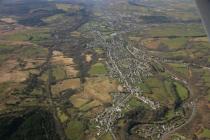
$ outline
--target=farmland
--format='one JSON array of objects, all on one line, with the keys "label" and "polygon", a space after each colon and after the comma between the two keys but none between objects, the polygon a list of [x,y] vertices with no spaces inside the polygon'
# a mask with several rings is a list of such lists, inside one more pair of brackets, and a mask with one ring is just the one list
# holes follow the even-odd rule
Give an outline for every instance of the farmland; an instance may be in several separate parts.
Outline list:
[{"label": "farmland", "polygon": [[[162,139],[166,140],[177,139],[209,139],[210,121],[209,105],[210,99],[210,45],[195,7],[191,0],[182,1],[174,0],[153,0],[149,1],[127,0],[103,0],[99,1],[91,0],[73,0],[61,1],[29,0],[11,1],[1,0],[0,5],[0,127],[0,140],[9,139],[54,140],[111,140]],[[36,130],[31,126],[36,126]]]}]

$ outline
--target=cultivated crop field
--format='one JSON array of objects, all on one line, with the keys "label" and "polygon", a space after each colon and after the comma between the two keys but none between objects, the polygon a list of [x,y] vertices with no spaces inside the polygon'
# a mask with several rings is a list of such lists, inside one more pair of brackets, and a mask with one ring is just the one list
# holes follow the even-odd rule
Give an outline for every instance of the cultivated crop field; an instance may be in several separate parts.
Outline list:
[{"label": "cultivated crop field", "polygon": [[92,0],[69,0],[65,1],[51,0],[24,0],[14,1],[0,0],[0,7],[0,133],[0,140],[21,140],[25,139],[36,140],[137,140],[142,139],[153,140],[201,140],[210,139],[210,45],[195,6],[191,0],[102,0],[98,1]]}]

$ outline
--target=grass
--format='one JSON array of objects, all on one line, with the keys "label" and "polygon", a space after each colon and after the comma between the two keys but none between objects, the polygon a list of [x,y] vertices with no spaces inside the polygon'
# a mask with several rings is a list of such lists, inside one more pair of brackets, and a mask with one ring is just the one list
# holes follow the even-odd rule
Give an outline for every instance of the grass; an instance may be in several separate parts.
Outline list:
[{"label": "grass", "polygon": [[210,102],[210,90],[208,90],[207,100]]},{"label": "grass", "polygon": [[13,52],[17,47],[15,46],[1,45],[0,46],[0,55],[3,54],[9,54]]},{"label": "grass", "polygon": [[42,19],[44,22],[49,23],[53,23],[59,20],[62,20],[64,17],[65,19],[64,14],[58,14],[56,15],[55,15]]},{"label": "grass", "polygon": [[171,81],[165,80],[164,83],[165,88],[168,93],[171,93],[172,83]]},{"label": "grass", "polygon": [[9,35],[5,36],[5,39],[12,41],[29,41],[34,43],[38,43],[46,40],[50,38],[49,30],[44,28],[43,29],[29,30],[20,31],[16,33]]},{"label": "grass", "polygon": [[83,98],[76,96],[71,96],[70,99],[71,103],[75,106],[74,107],[78,108],[82,106],[88,102],[90,100],[88,99]]},{"label": "grass", "polygon": [[188,97],[189,92],[188,91],[183,85],[177,82],[174,82],[175,87],[176,85],[176,90],[178,94],[182,101],[186,100]]},{"label": "grass", "polygon": [[172,49],[178,49],[183,48],[186,43],[187,43],[187,39],[183,37],[179,37],[181,38],[166,39],[162,39],[161,42],[162,43],[167,46],[169,46],[167,47],[171,50]]},{"label": "grass", "polygon": [[150,78],[146,80],[146,83],[150,86],[148,87],[154,88],[158,88],[162,86],[162,82],[160,82],[160,80],[155,77],[150,77]]},{"label": "grass", "polygon": [[[150,108],[148,105],[142,102],[137,98],[136,97],[132,97],[127,103],[128,107],[129,105],[129,110],[132,110],[140,107],[146,108]],[[127,112],[128,110],[123,110]]]},{"label": "grass", "polygon": [[[193,12],[189,10],[190,11],[181,11],[183,12],[179,11],[168,11],[167,14],[168,16],[173,17],[177,19],[177,18],[181,20],[186,20],[184,21],[189,20],[194,20],[195,18],[195,20],[199,18],[197,15],[197,13]],[[180,6],[179,7],[180,9]]]},{"label": "grass", "polygon": [[174,24],[172,25],[164,25],[150,28],[148,32],[148,35],[153,36],[181,36],[179,37],[184,36],[195,36],[204,35],[205,33],[203,27],[199,24],[184,24],[186,25],[180,24]]},{"label": "grass", "polygon": [[188,58],[189,56],[187,52],[183,50],[180,50],[171,52],[163,53],[161,54],[168,59],[172,59],[177,60]]},{"label": "grass", "polygon": [[65,132],[68,139],[73,140],[83,140],[84,134],[84,126],[82,122],[77,120],[71,120],[67,125],[66,129],[65,127]]},{"label": "grass", "polygon": [[117,122],[117,126],[121,127],[122,129],[126,124],[126,120],[124,119],[119,119]]},{"label": "grass", "polygon": [[52,86],[52,94],[57,96],[57,94],[58,96],[60,92],[70,89],[76,89],[80,88],[80,80],[79,78],[77,79],[69,79],[61,81],[60,81],[56,84]]},{"label": "grass", "polygon": [[1,83],[0,86],[0,95],[5,92],[5,91],[9,86],[11,83],[9,82],[4,82],[6,83]]},{"label": "grass", "polygon": [[159,64],[153,64],[153,67],[157,70],[155,71],[162,72],[164,71],[164,69],[163,65]]},{"label": "grass", "polygon": [[2,64],[8,57],[8,55],[6,55],[2,54],[1,56],[0,54],[0,64]]},{"label": "grass", "polygon": [[143,82],[145,83],[142,83],[138,86],[143,90],[143,94],[148,97],[158,101],[163,105],[172,106],[175,104],[177,98],[179,98],[183,101],[187,99],[188,97],[188,92],[187,88],[183,85],[173,80],[170,77],[169,78],[167,73],[160,74],[162,75],[150,77]]},{"label": "grass", "polygon": [[[86,78],[86,82],[82,85],[83,89],[79,94],[75,95],[74,94],[70,100],[74,100],[74,105],[77,105],[76,101],[72,98],[76,96],[82,98],[92,100],[96,100],[101,102],[99,103],[111,103],[112,99],[112,95],[111,97],[110,93],[117,92],[118,82],[115,80],[113,80],[108,77],[104,76],[99,76],[101,77],[96,77]],[[91,105],[98,106],[96,101],[93,102],[96,102],[96,105],[93,103],[83,105],[81,109],[85,110],[89,110],[87,109],[86,108],[90,108],[88,106],[93,106]],[[69,83],[68,88],[71,86]],[[85,106],[87,107],[85,108],[84,108]]]},{"label": "grass", "polygon": [[33,58],[31,59],[36,58],[46,58],[48,53],[48,50],[45,48],[40,47],[36,46],[27,46],[29,47],[24,47],[19,50],[19,55],[17,56],[23,59],[26,58]]},{"label": "grass", "polygon": [[151,77],[146,80],[145,81],[147,88],[151,90],[151,92],[146,94],[145,95],[158,101],[163,104],[167,105],[171,105],[174,104],[175,98],[171,93],[171,85],[169,80],[167,79],[159,79],[158,77],[154,76],[155,77]]},{"label": "grass", "polygon": [[107,70],[104,64],[102,63],[97,63],[93,65],[92,65],[90,70],[89,73],[91,75],[103,75],[107,73]]},{"label": "grass", "polygon": [[52,72],[52,73],[56,80],[61,80],[65,78],[66,78],[66,73],[63,67],[61,66],[56,65],[56,66],[53,67]]},{"label": "grass", "polygon": [[21,48],[17,46],[0,45],[0,62],[4,61],[8,56],[10,56],[15,50],[19,51],[17,53],[19,54],[16,56],[24,59],[25,58],[44,58],[46,57],[48,52],[47,48],[43,48],[39,46],[32,46],[34,45],[22,47]]},{"label": "grass", "polygon": [[143,104],[138,100],[138,99],[133,97],[133,98],[130,99],[128,103],[129,107],[133,109],[136,108],[137,108]]},{"label": "grass", "polygon": [[104,50],[103,52],[103,49],[99,48],[94,48],[95,52],[98,54],[103,54]]},{"label": "grass", "polygon": [[38,95],[38,96],[43,94],[43,90],[40,88],[35,88],[32,92],[31,94],[34,95]]},{"label": "grass", "polygon": [[80,6],[69,4],[64,4],[58,3],[60,4],[56,4],[57,9],[64,10],[62,11],[69,12],[78,12],[76,11],[80,10]]},{"label": "grass", "polygon": [[57,108],[57,114],[59,119],[61,123],[63,123],[67,121],[69,117],[62,111],[61,112],[60,108]]},{"label": "grass", "polygon": [[106,134],[99,138],[99,140],[113,140],[112,135],[110,133],[106,133]]},{"label": "grass", "polygon": [[41,80],[46,81],[48,80],[49,72],[49,70],[48,70],[44,72],[40,77]]},{"label": "grass", "polygon": [[168,105],[173,103],[172,101],[171,103],[171,98],[170,94],[166,92],[163,85],[158,88],[153,88],[152,90],[153,92],[152,97],[157,100],[164,104],[168,104]]},{"label": "grass", "polygon": [[144,40],[144,44],[147,48],[152,49],[158,49],[162,51],[170,51],[168,50],[172,51],[171,50],[183,49],[185,44],[187,43],[187,38],[183,37],[179,37],[177,38],[163,38],[157,39],[151,38],[153,39],[149,38]]},{"label": "grass", "polygon": [[172,119],[176,114],[175,114],[174,110],[169,110],[166,114],[165,118],[168,120]]},{"label": "grass", "polygon": [[181,63],[168,63],[168,65],[174,69],[174,70],[180,74],[185,77],[188,77],[189,71],[188,73],[188,69],[186,65]]},{"label": "grass", "polygon": [[141,83],[137,86],[145,93],[151,93],[152,91],[151,90],[146,83]]},{"label": "grass", "polygon": [[39,58],[45,58],[47,56],[48,52],[47,48],[43,48],[38,46],[32,46],[34,45],[29,46],[25,46],[20,48],[20,46],[12,46],[4,45],[0,45],[0,63],[4,62],[9,56],[13,54],[17,56],[17,58],[24,59],[32,58],[30,59]]},{"label": "grass", "polygon": [[11,54],[14,50],[18,48],[17,46],[12,46],[4,45],[0,45],[0,64],[6,60]]},{"label": "grass", "polygon": [[81,111],[87,111],[91,109],[101,105],[101,102],[100,102],[96,100],[95,100],[91,102],[87,104],[86,104],[81,107],[80,108]]},{"label": "grass", "polygon": [[203,73],[202,77],[205,83],[205,84],[209,84],[210,82],[210,75],[209,71],[205,70]]},{"label": "grass", "polygon": [[199,137],[210,139],[210,129],[203,129],[203,130],[199,135]]},{"label": "grass", "polygon": [[71,38],[72,37],[79,38],[81,35],[81,33],[76,31],[74,31],[70,33]]}]

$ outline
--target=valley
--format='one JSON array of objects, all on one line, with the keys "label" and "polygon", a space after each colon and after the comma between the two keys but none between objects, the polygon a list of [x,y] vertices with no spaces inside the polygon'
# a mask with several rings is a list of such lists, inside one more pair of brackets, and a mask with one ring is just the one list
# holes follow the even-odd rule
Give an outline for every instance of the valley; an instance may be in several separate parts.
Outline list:
[{"label": "valley", "polygon": [[0,127],[0,140],[20,140],[24,139],[37,140],[136,140],[140,139],[145,140],[161,139],[166,140],[201,140],[210,139],[210,111],[210,46],[209,42],[194,4],[191,0],[111,0],[64,0],[60,1],[30,0],[1,0],[0,5]]}]

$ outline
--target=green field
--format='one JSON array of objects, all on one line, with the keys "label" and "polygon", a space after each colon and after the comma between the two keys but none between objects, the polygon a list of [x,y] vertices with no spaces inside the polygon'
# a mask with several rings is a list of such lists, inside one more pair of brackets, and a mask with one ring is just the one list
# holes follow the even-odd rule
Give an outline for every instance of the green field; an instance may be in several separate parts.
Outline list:
[{"label": "green field", "polygon": [[65,127],[65,132],[68,139],[73,140],[83,140],[84,134],[84,125],[81,121],[75,120],[71,120],[67,125],[66,129]]},{"label": "green field", "polygon": [[210,102],[210,90],[208,90],[207,100]]},{"label": "green field", "polygon": [[187,39],[183,37],[181,37],[179,38],[166,39],[162,39],[161,42],[162,43],[167,46],[170,50],[178,49],[182,49],[186,46],[183,45],[186,45],[187,41]]},{"label": "green field", "polygon": [[175,88],[176,86],[176,91],[181,99],[183,101],[187,99],[189,94],[188,90],[185,88],[187,87],[185,87],[181,84],[177,82],[174,82]]},{"label": "green field", "polygon": [[2,64],[8,57],[8,55],[3,54],[1,55],[0,56],[0,64]]},{"label": "green field", "polygon": [[210,139],[210,129],[204,129],[203,128],[202,133],[199,134],[199,137],[203,138]]},{"label": "green field", "polygon": [[112,135],[109,133],[104,134],[101,138],[98,139],[101,140],[113,140]]},{"label": "green field", "polygon": [[62,10],[66,12],[78,12],[76,11],[80,10],[80,6],[70,4],[66,4],[58,3],[57,5],[56,3],[56,8],[60,10]]},{"label": "green field", "polygon": [[10,55],[18,48],[20,47],[11,46],[7,45],[1,45],[0,43],[0,64],[6,60],[8,58],[9,58]]},{"label": "green field", "polygon": [[0,55],[3,54],[9,54],[13,52],[16,48],[19,48],[15,46],[3,45],[0,44]]},{"label": "green field", "polygon": [[24,47],[19,50],[18,49],[19,55],[17,56],[23,59],[25,58],[25,59],[29,58],[33,59],[32,58],[36,59],[34,58],[46,58],[48,54],[48,49],[46,48],[44,48],[36,46],[31,46],[27,47]]},{"label": "green field", "polygon": [[142,105],[142,102],[140,101],[136,98],[131,98],[128,103],[129,107],[132,109],[138,108],[138,107]]},{"label": "green field", "polygon": [[189,57],[188,53],[184,50],[179,50],[175,51],[166,53],[162,53],[162,55],[168,59],[181,60],[183,60]]},{"label": "green field", "polygon": [[209,85],[210,83],[210,75],[209,71],[205,70],[207,71],[204,71],[202,77],[206,85]]},{"label": "green field", "polygon": [[0,95],[5,92],[5,91],[9,86],[11,83],[9,82],[4,82],[6,83],[1,83],[0,86]]},{"label": "green field", "polygon": [[50,38],[49,30],[47,28],[43,28],[45,29],[24,30],[17,33],[14,33],[10,35],[4,36],[5,39],[12,41],[29,41],[35,43],[39,43],[45,41]]},{"label": "green field", "polygon": [[40,77],[41,80],[46,81],[48,80],[49,74],[49,70],[48,70],[44,72]]},{"label": "green field", "polygon": [[90,70],[89,73],[91,75],[103,75],[107,73],[107,70],[104,64],[102,63],[97,63],[93,65],[92,65]]},{"label": "green field", "polygon": [[85,112],[92,109],[93,108],[94,108],[101,105],[101,103],[99,101],[95,100],[91,101],[88,101],[83,105],[80,107],[80,110]]},{"label": "green field", "polygon": [[66,78],[66,73],[63,67],[58,65],[54,66],[52,69],[52,74],[54,78],[55,76],[55,80],[61,80],[65,78]]},{"label": "green field", "polygon": [[42,20],[47,23],[52,23],[60,21],[58,20],[63,20],[65,18],[64,14],[56,14],[58,15],[54,15],[43,19]]},{"label": "green field", "polygon": [[145,83],[139,83],[138,87],[145,93],[151,93],[152,92],[149,86]]},{"label": "green field", "polygon": [[161,103],[167,105],[165,104],[169,105],[173,105],[175,100],[175,99],[171,91],[171,85],[170,81],[168,81],[169,79],[162,80],[156,77],[151,77],[146,80],[145,79],[145,83],[140,85],[140,87],[144,92],[145,95],[156,100],[157,100]]},{"label": "green field", "polygon": [[63,123],[67,121],[69,117],[62,111],[61,110],[60,108],[57,108],[57,115],[61,123]]},{"label": "green field", "polygon": [[189,95],[187,88],[183,85],[173,80],[168,77],[168,74],[162,74],[162,77],[154,76],[147,79],[142,83],[139,84],[140,89],[143,90],[144,95],[159,101],[161,103],[167,105],[174,105],[176,100],[180,99],[182,101],[186,100],[188,97],[188,93]]},{"label": "green field", "polygon": [[18,56],[16,57],[19,58],[23,59],[32,58],[44,58],[46,57],[48,53],[48,49],[46,48],[44,48],[39,46],[31,45],[24,46],[4,45],[0,45],[0,63],[2,62],[11,55],[13,54]]},{"label": "green field", "polygon": [[100,55],[101,54],[104,52],[103,49],[99,48],[94,48],[95,52]]},{"label": "green field", "polygon": [[201,24],[171,24],[169,25],[162,25],[155,27],[150,28],[148,32],[147,30],[147,34],[151,36],[157,36],[161,37],[168,36],[181,36],[179,37],[186,36],[196,36],[205,35],[204,29],[203,28]]},{"label": "green field", "polygon": [[189,74],[188,69],[186,65],[182,63],[167,63],[168,65],[174,69],[174,71],[180,74],[185,77],[188,77]]}]

